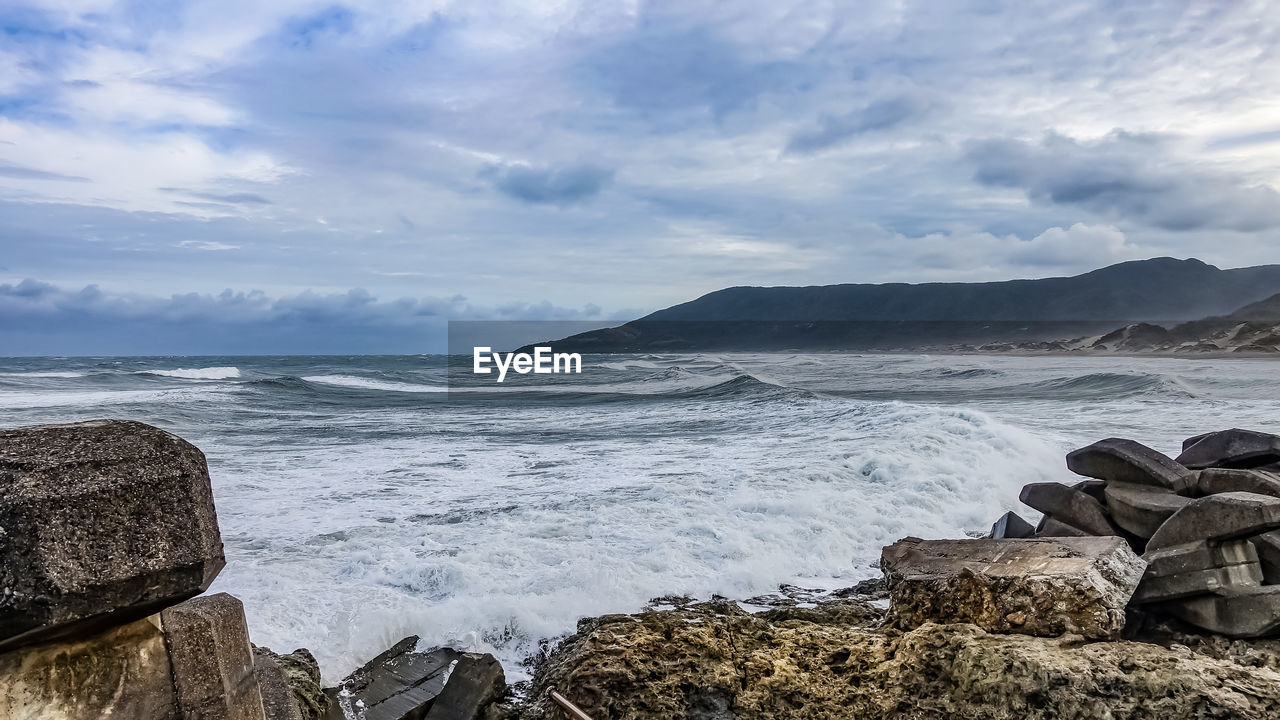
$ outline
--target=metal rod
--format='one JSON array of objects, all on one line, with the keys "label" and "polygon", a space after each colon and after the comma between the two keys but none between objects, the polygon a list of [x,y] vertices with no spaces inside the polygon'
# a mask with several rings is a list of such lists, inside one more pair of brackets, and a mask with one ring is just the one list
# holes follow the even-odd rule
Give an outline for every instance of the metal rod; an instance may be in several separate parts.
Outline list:
[{"label": "metal rod", "polygon": [[550,698],[560,706],[571,719],[575,720],[592,720],[591,717],[558,692],[553,686],[547,691]]}]

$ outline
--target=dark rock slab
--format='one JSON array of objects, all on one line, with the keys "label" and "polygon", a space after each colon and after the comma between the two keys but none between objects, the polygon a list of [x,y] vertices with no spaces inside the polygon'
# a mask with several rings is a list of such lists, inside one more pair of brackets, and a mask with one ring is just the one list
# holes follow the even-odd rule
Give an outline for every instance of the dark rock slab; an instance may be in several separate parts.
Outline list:
[{"label": "dark rock slab", "polygon": [[1280,461],[1280,436],[1261,432],[1238,429],[1229,429],[1189,439],[1195,441],[1186,446],[1177,461],[1186,467],[1194,469],[1217,468],[1255,468]]},{"label": "dark rock slab", "polygon": [[1245,588],[1261,586],[1262,572],[1258,562],[1253,562],[1200,570],[1179,574],[1156,577],[1145,576],[1132,597],[1134,603],[1148,603],[1172,600],[1211,593],[1230,588]]},{"label": "dark rock slab", "polygon": [[995,539],[1032,537],[1035,533],[1036,528],[1014,512],[1010,511],[1001,516],[992,526],[990,537]]},{"label": "dark rock slab", "polygon": [[160,616],[172,668],[174,686],[183,717],[204,720],[265,720],[263,700],[254,672],[254,660],[241,601],[230,595],[219,593],[195,598],[166,609]]},{"label": "dark rock slab", "polygon": [[1209,495],[1227,492],[1250,492],[1280,498],[1280,473],[1257,469],[1239,469],[1209,468],[1199,472],[1197,486],[1201,495]]},{"label": "dark rock slab", "polygon": [[326,690],[330,702],[325,716],[326,720],[344,720],[357,716],[363,720],[422,720],[444,688],[450,673],[463,654],[448,648],[439,648],[426,652],[416,652],[419,637],[410,635],[344,679],[340,685]]},{"label": "dark rock slab", "polygon": [[1103,505],[1091,496],[1059,483],[1032,483],[1023,487],[1019,497],[1023,503],[1050,516],[1059,521],[1092,535],[1118,535],[1119,531],[1110,520]]},{"label": "dark rock slab", "polygon": [[1152,550],[1202,540],[1226,540],[1257,534],[1280,527],[1280,499],[1254,493],[1231,492],[1212,495],[1194,500],[1169,518],[1148,541],[1147,549]]},{"label": "dark rock slab", "polygon": [[158,428],[135,422],[106,420],[64,425],[47,425],[0,431],[0,588],[0,651],[31,643],[90,633],[144,617],[204,591],[225,564],[204,454],[193,445]]},{"label": "dark rock slab", "polygon": [[488,706],[503,695],[506,689],[505,676],[500,664],[491,654],[462,653],[449,673],[444,689],[432,704],[424,720],[479,720]]},{"label": "dark rock slab", "polygon": [[1248,542],[1255,550],[1260,561],[1264,582],[1271,585],[1280,585],[1280,531],[1271,531],[1248,538]]},{"label": "dark rock slab", "polygon": [[1144,578],[1173,576],[1203,570],[1241,564],[1255,564],[1259,562],[1260,556],[1251,540],[1241,540],[1220,542],[1198,541],[1149,551],[1142,556],[1147,563]]},{"label": "dark rock slab", "polygon": [[1217,593],[1173,601],[1160,605],[1161,609],[1177,618],[1208,631],[1236,638],[1248,638],[1270,636],[1280,632],[1280,585],[1264,585],[1259,587],[1221,589]]},{"label": "dark rock slab", "polygon": [[1105,489],[1107,482],[1103,480],[1083,480],[1071,486],[1074,489],[1092,497],[1100,502],[1105,502]]},{"label": "dark rock slab", "polygon": [[1077,537],[1090,536],[1091,534],[1060,521],[1046,514],[1036,528],[1035,537]]},{"label": "dark rock slab", "polygon": [[1183,494],[1194,488],[1196,474],[1164,455],[1133,440],[1113,438],[1100,441],[1067,454],[1067,466],[1072,472],[1101,480],[1154,485]]},{"label": "dark rock slab", "polygon": [[936,540],[906,538],[883,549],[881,566],[891,593],[890,622],[901,628],[914,628],[926,623],[972,623],[991,632],[1051,636],[1073,633],[1092,638],[1115,637],[1123,627],[1126,606],[1145,570],[1145,564],[1121,537],[1060,538]]},{"label": "dark rock slab", "polygon": [[1105,492],[1111,519],[1121,528],[1142,538],[1150,538],[1169,517],[1189,503],[1191,499],[1161,487],[1133,483],[1113,482],[1108,484]]}]

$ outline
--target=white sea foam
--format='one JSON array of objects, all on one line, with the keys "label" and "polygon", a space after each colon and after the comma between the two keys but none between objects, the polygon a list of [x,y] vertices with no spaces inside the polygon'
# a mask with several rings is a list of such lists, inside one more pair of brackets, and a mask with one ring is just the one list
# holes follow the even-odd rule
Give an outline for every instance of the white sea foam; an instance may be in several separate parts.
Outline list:
[{"label": "white sea foam", "polygon": [[440,386],[389,381],[346,375],[318,375],[302,377],[304,381],[336,386],[361,389],[413,393],[435,393],[448,392],[449,388]]},{"label": "white sea foam", "polygon": [[228,366],[221,367],[193,368],[182,368],[167,370],[148,370],[143,372],[150,374],[174,378],[208,380],[222,380],[239,378],[241,374],[239,368]]}]

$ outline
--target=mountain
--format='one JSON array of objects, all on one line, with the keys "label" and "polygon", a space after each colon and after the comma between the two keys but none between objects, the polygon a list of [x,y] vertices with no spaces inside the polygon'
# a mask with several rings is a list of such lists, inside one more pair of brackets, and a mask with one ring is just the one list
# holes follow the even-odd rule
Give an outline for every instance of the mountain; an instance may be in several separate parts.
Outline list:
[{"label": "mountain", "polygon": [[862,284],[798,287],[734,287],[714,292],[616,327],[579,334],[551,343],[557,351],[618,352],[717,350],[768,350],[911,349],[963,343],[1030,342],[1103,333],[1123,325],[1138,323],[1167,326],[1199,318],[1241,312],[1280,292],[1280,264],[1223,270],[1195,259],[1182,260],[1165,257],[1117,264],[1077,276],[981,283]]}]

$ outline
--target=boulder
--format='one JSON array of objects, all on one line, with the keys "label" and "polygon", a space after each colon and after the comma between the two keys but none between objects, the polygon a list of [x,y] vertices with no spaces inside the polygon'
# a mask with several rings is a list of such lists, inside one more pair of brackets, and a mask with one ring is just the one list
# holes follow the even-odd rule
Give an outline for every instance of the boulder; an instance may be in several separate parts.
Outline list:
[{"label": "boulder", "polygon": [[1148,564],[1143,578],[1162,577],[1233,565],[1258,563],[1260,557],[1251,540],[1236,540],[1217,543],[1206,541],[1198,541],[1146,552],[1142,557]]},{"label": "boulder", "polygon": [[253,650],[253,672],[261,693],[266,720],[304,720],[283,669],[277,660],[278,656],[267,649],[256,647]]},{"label": "boulder", "polygon": [[351,674],[339,686],[325,690],[330,702],[325,716],[326,720],[344,720],[356,716],[363,720],[422,720],[444,688],[451,672],[463,654],[448,648],[439,648],[426,652],[415,651],[420,638],[410,635]]},{"label": "boulder", "polygon": [[1071,486],[1075,490],[1082,492],[1100,502],[1105,502],[1105,488],[1108,482],[1101,480],[1083,480]]},{"label": "boulder", "polygon": [[254,672],[254,660],[241,602],[231,595],[221,593],[192,599],[165,610],[160,616],[179,706],[184,717],[205,720],[265,720],[263,700]]},{"label": "boulder", "polygon": [[1045,515],[1036,528],[1034,537],[1074,537],[1089,536],[1090,534],[1082,530],[1075,528],[1052,517]]},{"label": "boulder", "polygon": [[1132,602],[1141,604],[1171,600],[1213,593],[1226,588],[1240,588],[1257,587],[1261,585],[1262,573],[1258,562],[1253,562],[1206,569],[1158,577],[1144,577],[1132,598]]},{"label": "boulder", "polygon": [[1249,638],[1269,636],[1280,632],[1280,585],[1265,585],[1258,587],[1236,588],[1223,588],[1215,593],[1170,602],[1161,606],[1164,611],[1184,621],[1208,631],[1236,638]]},{"label": "boulder", "polygon": [[993,525],[989,536],[995,539],[1032,537],[1035,533],[1035,527],[1015,513],[1011,511],[1001,516]]},{"label": "boulder", "polygon": [[1050,516],[1059,521],[1092,535],[1119,535],[1118,531],[1109,519],[1105,508],[1094,498],[1063,484],[1047,482],[1029,484],[1023,487],[1019,497],[1023,503]]},{"label": "boulder", "polygon": [[1091,638],[1115,637],[1124,626],[1124,610],[1143,574],[1145,564],[1120,537],[1080,537],[1068,538],[933,540],[906,538],[883,549],[881,563],[891,595],[890,614],[894,626],[911,629],[928,622],[969,622],[991,631],[1050,636],[1072,633]]},{"label": "boulder", "polygon": [[63,425],[38,426],[0,431],[0,588],[0,651],[23,645],[91,633],[142,618],[204,591],[225,564],[204,454],[176,436],[142,423],[106,420]]},{"label": "boulder", "polygon": [[1109,481],[1154,485],[1182,494],[1194,488],[1196,478],[1194,473],[1166,456],[1146,446],[1131,440],[1113,438],[1100,441],[1067,454],[1067,466],[1071,471],[1084,476]]},{"label": "boulder", "polygon": [[1280,498],[1280,474],[1260,469],[1238,469],[1211,468],[1200,471],[1197,484],[1200,495],[1209,495],[1228,492],[1250,492]]},{"label": "boulder", "polygon": [[1123,529],[1142,538],[1150,538],[1167,519],[1192,500],[1167,489],[1151,485],[1117,482],[1107,484],[1106,492],[1107,506],[1113,521]]},{"label": "boulder", "polygon": [[1150,551],[1201,540],[1225,540],[1253,535],[1280,527],[1280,499],[1248,492],[1231,492],[1212,495],[1194,500],[1172,515],[1149,540],[1147,547]]},{"label": "boulder", "polygon": [[178,720],[182,719],[173,686],[170,663],[158,617],[152,616],[77,639],[23,647],[0,654],[0,717],[4,720],[96,720],[100,718],[118,718],[122,720]]},{"label": "boulder", "polygon": [[1256,552],[1260,562],[1263,579],[1266,584],[1280,585],[1280,531],[1271,531],[1248,538],[1250,545]]},{"label": "boulder", "polygon": [[502,696],[506,690],[505,675],[499,662],[490,654],[462,653],[449,674],[444,688],[425,716],[425,720],[479,720],[488,706]]},{"label": "boulder", "polygon": [[1190,438],[1178,460],[1180,464],[1193,469],[1218,468],[1255,468],[1280,461],[1280,436],[1261,432],[1238,429],[1230,429]]}]

